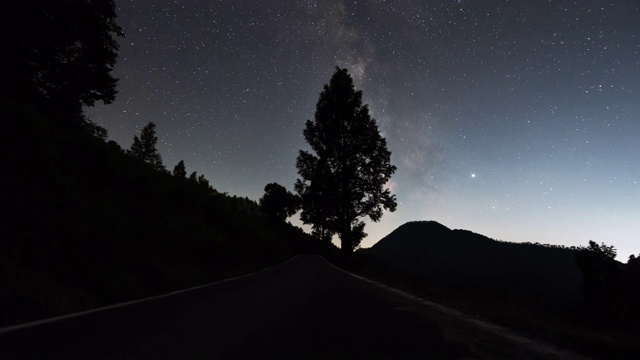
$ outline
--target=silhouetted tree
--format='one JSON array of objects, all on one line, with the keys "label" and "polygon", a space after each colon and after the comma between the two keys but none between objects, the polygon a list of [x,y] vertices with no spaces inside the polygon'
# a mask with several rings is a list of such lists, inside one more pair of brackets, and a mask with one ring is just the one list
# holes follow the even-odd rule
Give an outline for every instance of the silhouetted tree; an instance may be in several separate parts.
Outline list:
[{"label": "silhouetted tree", "polygon": [[164,170],[164,167],[161,156],[157,150],[156,146],[158,139],[155,132],[156,125],[152,122],[149,122],[142,130],[140,136],[134,135],[133,143],[129,152],[132,156],[141,160],[149,164],[154,168],[158,170]]},{"label": "silhouetted tree", "polygon": [[369,114],[368,106],[362,104],[362,92],[354,89],[353,80],[346,69],[337,67],[329,83],[325,85],[316,107],[314,121],[307,120],[304,132],[304,137],[315,154],[301,150],[298,156],[296,165],[301,178],[296,181],[295,189],[302,199],[302,220],[318,229],[339,235],[343,252],[348,255],[357,248],[365,234],[362,218],[367,217],[374,221],[380,220],[384,210],[395,211],[397,205],[395,197],[385,185],[397,168],[390,163],[390,152],[387,148],[386,141],[380,134],[376,121]]},{"label": "silhouetted tree", "polygon": [[600,245],[590,239],[588,246],[584,250],[591,254],[595,256],[600,257],[611,259],[615,259],[617,252],[613,246],[609,246],[603,243]]},{"label": "silhouetted tree", "polygon": [[210,184],[203,174],[199,176],[198,175],[197,181],[198,185],[202,187],[202,188],[206,190],[210,189]]},{"label": "silhouetted tree", "polygon": [[640,322],[637,320],[640,319],[640,300],[640,253],[638,256],[630,255],[626,267],[624,277],[624,286],[625,294],[628,300],[629,315],[628,318],[632,319],[631,324],[635,329],[640,328]]},{"label": "silhouetted tree", "polygon": [[301,194],[304,190],[305,196],[300,197],[301,201],[301,206],[303,210],[301,214],[301,219],[304,223],[313,225],[312,236],[318,239],[324,244],[328,244],[336,232],[331,226],[329,219],[331,218],[331,207],[333,202],[329,188],[335,188],[337,184],[333,184],[334,179],[331,175],[325,161],[319,161],[313,170],[315,178],[324,179],[324,181],[317,181],[311,182],[306,185],[299,181],[296,182],[295,187],[296,193]]},{"label": "silhouetted tree", "polygon": [[315,238],[319,240],[321,244],[325,245],[331,242],[332,238],[334,234],[326,225],[322,224],[318,225],[314,225],[312,231],[311,235]]},{"label": "silhouetted tree", "polygon": [[115,4],[113,0],[8,0],[0,16],[0,25],[3,29],[3,66],[5,70],[0,85],[0,97],[38,103],[57,113],[67,121],[75,122],[97,136],[106,138],[106,130],[87,119],[82,113],[82,106],[92,106],[97,100],[109,104],[115,99],[117,80],[111,74],[117,59],[118,45],[114,37],[123,36],[122,30],[116,23]]},{"label": "silhouetted tree", "polygon": [[183,179],[184,178],[186,178],[186,170],[185,165],[183,160],[182,160],[174,167],[173,172],[173,176]]},{"label": "silhouetted tree", "polygon": [[188,179],[191,183],[197,184],[198,182],[198,176],[196,171],[193,171],[190,175]]},{"label": "silhouetted tree", "polygon": [[582,284],[582,288],[588,310],[589,317],[585,319],[599,325],[609,324],[615,320],[615,303],[619,300],[620,290],[620,280],[621,272],[617,262],[615,261],[616,251],[613,246],[609,246],[603,243],[600,245],[593,241],[589,241],[589,245],[579,250],[576,254],[576,263],[581,270],[583,279]]},{"label": "silhouetted tree", "polygon": [[264,189],[265,193],[262,198],[259,199],[259,205],[263,213],[271,218],[283,221],[288,217],[294,215],[299,210],[300,204],[300,200],[298,196],[286,190],[286,188],[279,184],[275,183],[268,183]]},{"label": "silhouetted tree", "polygon": [[124,152],[120,145],[116,142],[117,141],[111,140],[107,142],[108,146],[114,150],[118,153]]}]

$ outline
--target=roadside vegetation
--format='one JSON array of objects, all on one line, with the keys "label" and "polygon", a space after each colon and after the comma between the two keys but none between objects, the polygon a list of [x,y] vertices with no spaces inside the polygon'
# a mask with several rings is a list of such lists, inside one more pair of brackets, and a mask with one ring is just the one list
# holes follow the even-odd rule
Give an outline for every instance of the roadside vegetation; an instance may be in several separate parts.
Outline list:
[{"label": "roadside vegetation", "polygon": [[315,246],[311,237],[270,212],[278,202],[266,212],[255,201],[221,192],[195,171],[187,176],[185,163],[181,161],[169,172],[155,147],[157,140],[155,124],[151,122],[135,135],[131,149],[123,149],[108,137],[107,131],[86,117],[82,109],[99,101],[108,104],[115,100],[117,79],[112,76],[118,52],[117,38],[124,35],[116,23],[115,2],[110,0],[78,2],[9,0],[11,11],[0,16],[3,24],[14,33],[5,43],[5,67],[10,70],[0,84],[0,116],[4,123],[0,136],[0,161],[3,167],[0,185],[0,327],[160,294],[256,270],[279,262]]},{"label": "roadside vegetation", "polygon": [[59,126],[58,120],[21,106],[11,111],[5,102],[2,107],[7,126],[0,136],[0,160],[8,171],[0,177],[2,218],[0,225],[0,326],[4,326],[158,294],[248,272],[283,261],[297,253],[314,246],[311,237],[281,218],[274,218],[264,213],[256,201],[219,192],[202,176],[187,177],[179,171],[171,173],[132,155],[113,142],[106,142],[81,130]]},{"label": "roadside vegetation", "polygon": [[636,285],[640,282],[638,258],[632,255],[626,265],[615,260],[615,247],[590,241],[587,246],[570,248],[554,245],[498,241],[464,230],[451,230],[435,222],[415,222],[403,225],[369,249],[359,250],[349,261],[335,254],[327,254],[328,259],[345,269],[423,298],[455,309],[472,317],[487,320],[513,329],[533,338],[540,339],[591,357],[607,359],[614,358],[636,358],[640,353],[637,340],[640,336],[638,305],[640,298]]}]

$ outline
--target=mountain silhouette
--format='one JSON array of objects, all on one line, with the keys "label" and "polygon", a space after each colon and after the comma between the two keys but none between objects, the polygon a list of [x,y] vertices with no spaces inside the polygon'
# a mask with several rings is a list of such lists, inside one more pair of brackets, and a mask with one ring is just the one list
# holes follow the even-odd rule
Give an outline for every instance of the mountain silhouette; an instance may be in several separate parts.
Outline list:
[{"label": "mountain silhouette", "polygon": [[561,312],[571,308],[580,297],[581,272],[575,263],[573,250],[566,248],[546,246],[538,244],[501,242],[466,230],[452,230],[434,221],[408,222],[401,226],[370,248],[361,251],[421,282],[423,286],[442,292],[465,294],[469,296],[490,299],[526,301],[539,307],[549,307]]}]

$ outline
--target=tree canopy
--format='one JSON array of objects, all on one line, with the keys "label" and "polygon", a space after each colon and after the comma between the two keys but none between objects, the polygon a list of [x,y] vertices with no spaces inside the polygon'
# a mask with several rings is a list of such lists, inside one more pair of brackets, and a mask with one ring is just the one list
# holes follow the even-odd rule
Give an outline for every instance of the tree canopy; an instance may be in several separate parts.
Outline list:
[{"label": "tree canopy", "polygon": [[180,160],[173,170],[173,176],[183,179],[186,178],[186,170],[185,165],[183,160]]},{"label": "tree canopy", "polygon": [[118,53],[118,45],[114,37],[123,36],[122,30],[116,23],[115,4],[113,0],[85,0],[81,1],[57,0],[10,0],[0,16],[0,26],[4,27],[3,54],[4,67],[6,71],[0,86],[0,97],[36,103],[62,115],[65,121],[74,122],[84,127],[89,126],[93,133],[104,137],[104,132],[82,115],[82,106],[92,106],[97,100],[109,104],[115,99],[117,79],[110,74],[115,65]]},{"label": "tree canopy", "polygon": [[265,193],[262,198],[259,199],[259,204],[261,209],[264,214],[273,219],[284,221],[288,217],[294,215],[299,210],[300,200],[296,195],[290,192],[282,185],[275,183],[268,183],[264,189]]},{"label": "tree canopy", "polygon": [[140,137],[134,135],[133,143],[129,152],[132,156],[141,160],[149,164],[154,168],[158,170],[164,170],[164,166],[162,162],[162,158],[156,147],[158,139],[155,130],[156,125],[152,122],[149,122],[141,131]]},{"label": "tree canopy", "polygon": [[613,246],[609,246],[602,242],[600,246],[594,241],[590,240],[588,244],[590,245],[583,249],[596,256],[607,258],[612,260],[616,258],[617,252]]},{"label": "tree canopy", "polygon": [[386,140],[381,136],[375,119],[370,116],[368,106],[362,104],[362,92],[355,90],[352,78],[347,70],[337,67],[329,83],[325,85],[317,103],[314,120],[307,120],[303,135],[313,151],[300,150],[296,164],[300,178],[296,180],[295,189],[302,199],[302,211],[301,218],[305,223],[313,225],[315,233],[327,237],[334,234],[339,234],[343,251],[348,254],[356,250],[365,235],[363,218],[368,217],[373,221],[379,221],[384,210],[395,211],[397,205],[395,197],[385,185],[397,168],[389,162],[391,154],[387,147]]}]

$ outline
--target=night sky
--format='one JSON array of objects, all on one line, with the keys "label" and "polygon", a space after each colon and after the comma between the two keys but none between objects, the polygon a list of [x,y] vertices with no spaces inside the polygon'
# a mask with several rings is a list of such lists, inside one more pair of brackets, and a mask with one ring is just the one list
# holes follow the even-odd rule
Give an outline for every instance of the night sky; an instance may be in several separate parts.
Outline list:
[{"label": "night sky", "polygon": [[148,121],[155,121],[160,142],[158,148],[169,171],[181,159],[189,171],[201,173],[220,191],[257,200],[268,182],[277,182],[292,190],[296,175],[295,162],[298,150],[307,147],[302,134],[305,121],[312,118],[320,91],[338,65],[349,69],[387,140],[397,170],[390,185],[398,196],[398,210],[367,226],[363,247],[369,247],[407,220],[434,220],[452,228],[468,229],[496,239],[582,246],[591,240],[616,246],[621,262],[640,249],[640,2],[634,0],[524,1],[451,0],[447,1],[263,1],[166,1],[116,0],[119,22],[125,33],[115,74],[120,79],[115,103],[86,109],[91,119],[109,129],[109,137],[128,149],[134,136]]}]

